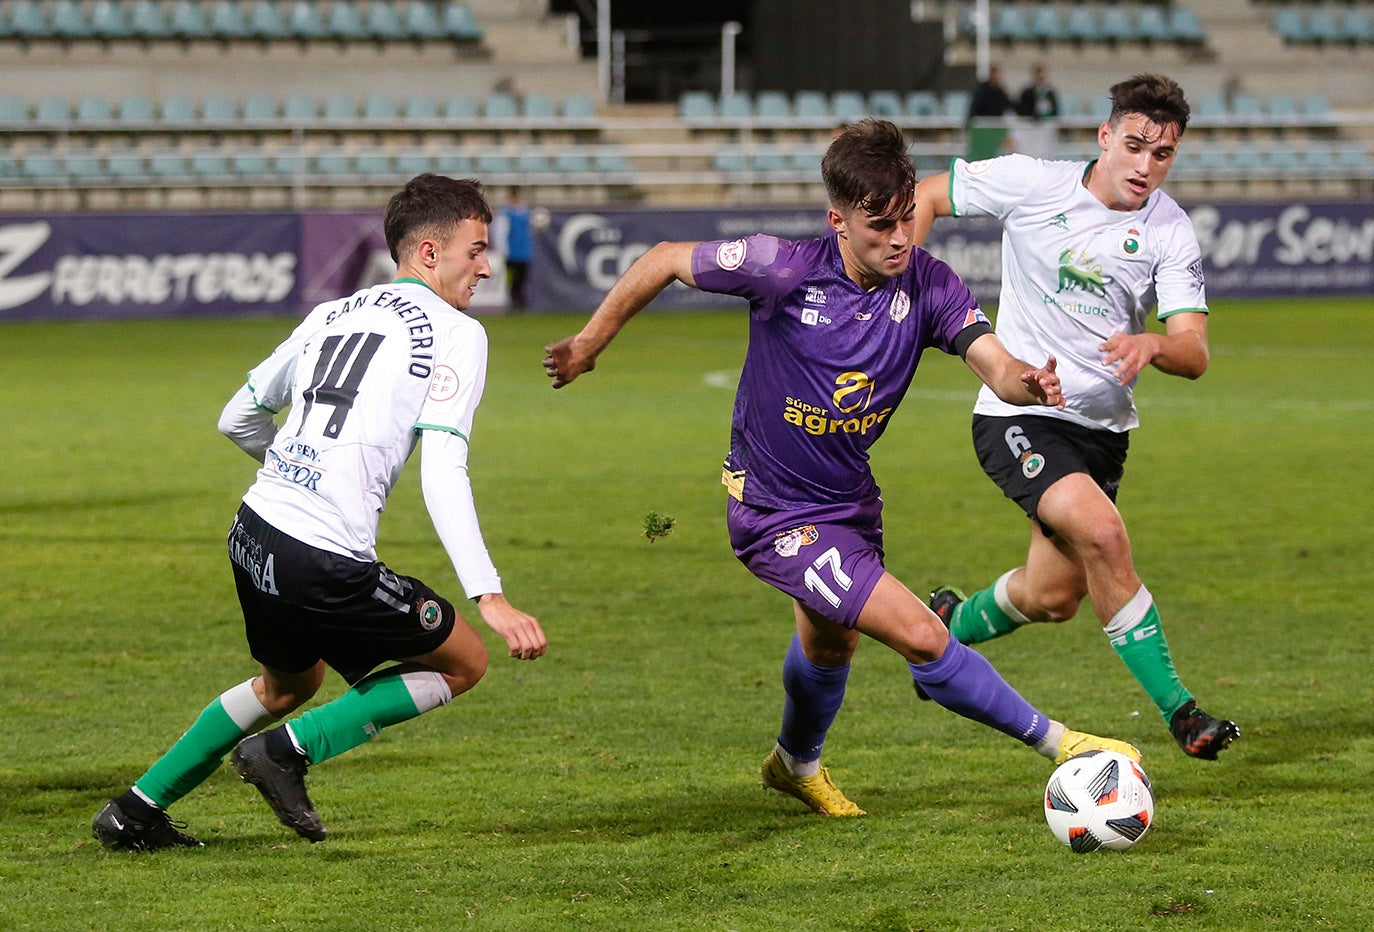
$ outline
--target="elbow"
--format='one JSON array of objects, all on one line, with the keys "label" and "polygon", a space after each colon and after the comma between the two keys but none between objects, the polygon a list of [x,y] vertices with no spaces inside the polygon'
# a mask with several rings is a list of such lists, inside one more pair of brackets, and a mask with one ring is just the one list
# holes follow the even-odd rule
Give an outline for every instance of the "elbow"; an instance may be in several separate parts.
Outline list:
[{"label": "elbow", "polygon": [[1190,380],[1196,380],[1200,378],[1204,375],[1208,368],[1210,360],[1210,352],[1204,347],[1192,366],[1183,374]]}]

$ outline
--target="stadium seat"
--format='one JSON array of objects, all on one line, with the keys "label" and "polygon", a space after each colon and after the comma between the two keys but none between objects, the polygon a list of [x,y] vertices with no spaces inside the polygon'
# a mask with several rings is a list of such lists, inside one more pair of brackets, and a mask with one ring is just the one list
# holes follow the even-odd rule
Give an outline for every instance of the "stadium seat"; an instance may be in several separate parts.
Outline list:
[{"label": "stadium seat", "polygon": [[343,153],[330,151],[317,154],[310,159],[309,165],[312,171],[316,174],[327,176],[344,176],[356,174],[356,168],[353,158]]},{"label": "stadium seat", "polygon": [[168,26],[170,36],[187,41],[211,37],[211,29],[200,4],[194,0],[178,0],[173,5],[168,17]]},{"label": "stadium seat", "polygon": [[470,8],[464,3],[451,1],[444,5],[441,21],[442,35],[451,39],[463,41],[480,40],[484,34]]},{"label": "stadium seat", "polygon": [[120,124],[133,125],[151,125],[154,121],[154,108],[151,99],[143,96],[127,96],[120,101],[117,110],[117,119]]},{"label": "stadium seat", "polygon": [[753,153],[749,161],[749,169],[756,172],[775,173],[787,171],[789,167],[786,157],[782,152],[771,151]]},{"label": "stadium seat", "polygon": [[477,117],[478,108],[476,100],[464,95],[452,95],[443,102],[442,115],[446,118],[451,119],[472,120]]},{"label": "stadium seat", "polygon": [[595,103],[590,97],[584,94],[571,94],[564,99],[562,105],[562,114],[566,119],[585,120],[594,120],[597,115]]},{"label": "stadium seat", "polygon": [[93,25],[86,16],[78,0],[57,0],[51,7],[48,18],[51,36],[66,42],[93,38],[95,34]]},{"label": "stadium seat", "polygon": [[64,160],[65,174],[74,181],[91,181],[101,178],[104,174],[104,168],[98,155],[91,152],[84,151],[69,153]]},{"label": "stadium seat", "polygon": [[744,173],[747,169],[747,160],[743,153],[733,150],[719,150],[712,154],[712,166],[715,171],[731,174],[737,174]]},{"label": "stadium seat", "polygon": [[1138,36],[1134,21],[1127,10],[1119,6],[1109,6],[1102,10],[1099,26],[1099,38],[1105,41],[1118,44],[1132,42],[1136,40]]},{"label": "stadium seat", "polygon": [[1259,97],[1249,93],[1236,93],[1232,98],[1230,108],[1231,112],[1236,118],[1252,124],[1261,124],[1264,119],[1264,109]]},{"label": "stadium seat", "polygon": [[41,123],[64,124],[71,120],[71,108],[68,101],[64,98],[54,97],[46,97],[37,101],[34,106],[34,117],[36,121]]},{"label": "stadium seat", "polygon": [[19,165],[19,171],[22,177],[37,180],[51,180],[61,177],[64,173],[62,166],[54,155],[46,152],[29,152],[23,158]]},{"label": "stadium seat", "polygon": [[247,19],[247,26],[251,37],[263,41],[271,41],[287,39],[291,34],[281,10],[275,0],[257,0],[250,8]]},{"label": "stadium seat", "polygon": [[1341,42],[1342,38],[1340,25],[1334,10],[1323,7],[1316,7],[1309,11],[1306,20],[1307,39],[1312,42],[1333,44]]},{"label": "stadium seat", "polygon": [[1173,41],[1192,44],[1201,44],[1205,42],[1207,37],[1205,30],[1195,12],[1187,7],[1175,6],[1170,11],[1168,22]]},{"label": "stadium seat", "polygon": [[133,150],[109,153],[105,159],[105,171],[110,177],[125,180],[148,177],[148,167],[142,154]]},{"label": "stadium seat", "polygon": [[518,117],[518,105],[516,99],[512,94],[494,92],[487,95],[483,104],[483,115],[489,119],[512,119]]},{"label": "stadium seat", "polygon": [[521,115],[526,118],[544,121],[552,121],[556,119],[556,106],[552,97],[542,94],[529,94],[524,96],[520,103]]},{"label": "stadium seat", "polygon": [[361,14],[356,4],[350,0],[341,0],[330,5],[325,21],[325,33],[328,38],[343,43],[367,39],[367,31],[363,23]]},{"label": "stadium seat", "polygon": [[163,123],[176,124],[190,124],[195,122],[195,112],[194,105],[189,97],[179,96],[162,98],[158,105],[158,116]]},{"label": "stadium seat", "polygon": [[769,90],[758,92],[755,101],[755,112],[758,117],[768,120],[785,120],[790,118],[792,114],[791,102],[787,93],[781,91]]},{"label": "stadium seat", "polygon": [[26,101],[19,98],[6,96],[0,98],[0,124],[11,125],[19,128],[29,120],[29,107]]},{"label": "stadium seat", "polygon": [[251,178],[267,176],[272,173],[272,166],[267,156],[259,152],[253,151],[235,152],[229,159],[229,171],[238,178]]},{"label": "stadium seat", "polygon": [[903,114],[901,97],[895,92],[878,90],[870,92],[867,99],[867,111],[875,116],[891,119],[899,119]]},{"label": "stadium seat", "polygon": [[1374,165],[1364,144],[1360,142],[1343,142],[1335,144],[1334,153],[1335,164],[1341,169],[1347,170],[1354,174],[1364,176],[1374,169]]},{"label": "stadium seat", "polygon": [[[994,41],[1014,43],[1031,41],[1034,37],[1026,12],[1021,6],[1013,4],[1000,4],[994,9],[989,26],[989,38]],[[968,32],[972,33],[972,27],[970,22]]]},{"label": "stadium seat", "polygon": [[55,37],[54,29],[39,0],[16,0],[10,14],[9,23],[10,31],[13,36],[22,40],[46,39]]},{"label": "stadium seat", "polygon": [[427,95],[416,94],[407,98],[403,105],[403,113],[407,119],[416,120],[432,120],[438,117],[438,105],[434,98]]},{"label": "stadium seat", "polygon": [[1194,117],[1205,122],[1224,120],[1231,115],[1225,99],[1221,94],[1208,94],[1200,97],[1194,106],[1192,112]]},{"label": "stadium seat", "polygon": [[214,0],[207,21],[208,29],[211,36],[222,41],[229,41],[248,38],[251,32],[239,4],[233,0]]},{"label": "stadium seat", "polygon": [[351,122],[357,119],[358,115],[357,102],[353,97],[344,95],[331,95],[324,100],[322,113],[324,119],[333,122]]},{"label": "stadium seat", "polygon": [[103,124],[112,122],[113,116],[111,105],[106,99],[99,97],[84,96],[77,100],[74,114],[76,122],[83,124]]},{"label": "stadium seat", "polygon": [[357,173],[370,177],[387,176],[395,174],[391,156],[383,152],[374,152],[359,153],[354,158],[354,167]]},{"label": "stadium seat", "polygon": [[148,156],[148,174],[154,178],[176,178],[185,177],[189,171],[185,157],[173,152],[159,152]]},{"label": "stadium seat", "polygon": [[555,172],[567,174],[589,174],[592,170],[592,165],[589,157],[583,153],[569,153],[557,154],[553,160],[552,167]]},{"label": "stadium seat", "polygon": [[866,99],[863,94],[855,91],[836,91],[831,96],[830,106],[832,116],[839,122],[853,122],[862,119],[868,115]]},{"label": "stadium seat", "polygon": [[200,121],[206,125],[220,128],[234,126],[238,121],[238,107],[236,102],[231,98],[219,95],[207,97],[201,102]]},{"label": "stadium seat", "polygon": [[818,178],[823,154],[813,149],[795,149],[787,154],[787,167],[789,171],[807,174]]},{"label": "stadium seat", "polygon": [[515,170],[521,174],[533,175],[546,174],[553,170],[552,165],[547,155],[537,152],[527,152],[518,156],[515,161]]},{"label": "stadium seat", "polygon": [[[105,42],[116,40],[132,38],[135,34],[124,4],[110,0],[94,0],[89,9],[88,20],[93,37]],[[157,16],[160,20],[160,10]]]},{"label": "stadium seat", "polygon": [[722,97],[719,103],[719,116],[724,119],[742,120],[753,118],[753,106],[749,95],[741,92],[736,92]]},{"label": "stadium seat", "polygon": [[282,108],[282,117],[286,120],[294,122],[313,120],[318,118],[319,114],[318,105],[314,98],[302,95],[291,95],[284,100]]},{"label": "stadium seat", "polygon": [[381,42],[392,42],[406,39],[406,32],[396,5],[388,0],[371,0],[366,9],[363,18],[364,32],[369,39]]},{"label": "stadium seat", "polygon": [[294,151],[273,153],[268,159],[270,173],[281,178],[299,179],[304,177],[308,164],[307,160],[301,153]]},{"label": "stadium seat", "polygon": [[1274,12],[1273,29],[1286,44],[1301,44],[1310,41],[1310,36],[1308,32],[1306,18],[1301,10],[1295,7],[1282,7]]},{"label": "stadium seat", "polygon": [[1271,171],[1279,176],[1295,175],[1301,173],[1304,166],[1295,148],[1287,144],[1279,144],[1270,148],[1266,154],[1266,161]]},{"label": "stadium seat", "polygon": [[251,123],[269,123],[279,119],[277,100],[273,97],[263,94],[254,94],[247,97],[243,100],[242,115],[244,120]]},{"label": "stadium seat", "polygon": [[394,159],[394,166],[397,173],[408,178],[431,171],[432,166],[430,158],[422,152],[407,152],[396,155]]},{"label": "stadium seat", "polygon": [[809,121],[829,121],[831,117],[830,106],[824,94],[817,91],[804,91],[797,91],[793,98],[793,109],[797,118]]},{"label": "stadium seat", "polygon": [[1298,111],[1296,102],[1292,96],[1287,94],[1274,94],[1269,97],[1265,108],[1271,120],[1283,122],[1295,122],[1298,116]]},{"label": "stadium seat", "polygon": [[936,116],[939,112],[939,99],[935,93],[928,91],[913,91],[906,94],[904,104],[906,116],[915,117],[927,117]]},{"label": "stadium seat", "polygon": [[229,163],[225,156],[212,152],[199,152],[190,156],[188,164],[192,174],[206,179],[223,179],[229,174]]},{"label": "stadium seat", "polygon": [[294,0],[289,5],[284,16],[285,31],[290,36],[303,43],[321,40],[328,36],[327,24],[321,13],[320,4],[314,0]]},{"label": "stadium seat", "polygon": [[396,100],[389,95],[371,94],[366,97],[363,103],[362,112],[363,119],[377,121],[392,121],[397,119],[399,115]]},{"label": "stadium seat", "polygon": [[1056,42],[1063,41],[1068,37],[1062,16],[1058,8],[1046,5],[1035,6],[1031,17],[1030,32],[1032,38],[1042,42]]},{"label": "stadium seat", "polygon": [[1325,94],[1317,93],[1305,94],[1301,100],[1300,107],[1302,115],[1309,120],[1321,122],[1329,121],[1331,117],[1331,107],[1329,98]]},{"label": "stadium seat", "polygon": [[710,93],[702,91],[686,91],[680,95],[678,110],[679,115],[683,120],[702,121],[708,121],[714,119],[716,115],[714,101]]},{"label": "stadium seat", "polygon": [[1135,34],[1139,40],[1149,43],[1163,43],[1170,42],[1173,37],[1172,31],[1161,7],[1154,4],[1147,4],[1140,7],[1137,12],[1135,24]]},{"label": "stadium seat", "polygon": [[171,24],[164,14],[157,0],[137,0],[130,10],[128,19],[129,35],[146,42],[164,40],[173,38]]},{"label": "stadium seat", "polygon": [[511,174],[514,170],[514,165],[510,157],[500,153],[489,153],[478,156],[475,161],[475,169],[478,175],[482,176]]},{"label": "stadium seat", "polygon": [[1069,8],[1065,17],[1063,28],[1064,36],[1067,40],[1083,44],[1098,42],[1101,32],[1096,11],[1093,7],[1076,5]]},{"label": "stadium seat", "polygon": [[470,176],[473,172],[473,167],[470,159],[464,155],[453,153],[446,153],[438,156],[434,159],[433,170],[438,173],[455,177],[461,177]]},{"label": "stadium seat", "polygon": [[1346,42],[1354,44],[1362,44],[1374,42],[1374,21],[1368,8],[1357,6],[1346,8],[1342,13],[1340,20],[1340,31]]},{"label": "stadium seat", "polygon": [[962,121],[967,117],[971,101],[971,91],[945,91],[941,96],[941,115],[947,118]]},{"label": "stadium seat", "polygon": [[443,27],[434,7],[429,3],[422,0],[410,0],[405,6],[401,15],[401,31],[406,38],[419,42],[436,39],[441,37]]},{"label": "stadium seat", "polygon": [[593,168],[598,174],[617,175],[631,175],[634,171],[633,167],[621,152],[598,152],[592,158]]},{"label": "stadium seat", "polygon": [[1099,94],[1090,99],[1088,106],[1088,114],[1096,121],[1100,123],[1105,122],[1110,118],[1112,106],[1112,101],[1109,95],[1103,94]]}]

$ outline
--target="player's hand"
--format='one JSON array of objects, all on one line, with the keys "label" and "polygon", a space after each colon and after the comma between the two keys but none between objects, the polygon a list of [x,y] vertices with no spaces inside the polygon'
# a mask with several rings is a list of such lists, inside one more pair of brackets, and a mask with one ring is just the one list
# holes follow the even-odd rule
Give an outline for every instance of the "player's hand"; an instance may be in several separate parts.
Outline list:
[{"label": "player's hand", "polygon": [[505,640],[509,648],[508,656],[519,659],[535,659],[543,655],[547,648],[547,640],[537,620],[532,616],[513,607],[501,593],[491,593],[482,596],[478,601],[478,608],[484,622]]},{"label": "player's hand", "polygon": [[1060,410],[1065,408],[1066,400],[1063,394],[1060,380],[1057,374],[1057,359],[1051,354],[1044,366],[1024,372],[1020,379],[1030,395],[1036,399],[1038,403],[1048,406],[1053,406]]},{"label": "player's hand", "polygon": [[1115,333],[1098,347],[1107,354],[1102,361],[1105,366],[1114,368],[1113,375],[1118,384],[1126,385],[1139,374],[1153,360],[1159,344],[1159,335],[1147,332],[1138,334]]},{"label": "player's hand", "polygon": [[552,387],[558,389],[571,382],[578,376],[595,368],[595,356],[581,347],[577,334],[546,346],[546,355],[542,362],[547,375],[553,380]]}]

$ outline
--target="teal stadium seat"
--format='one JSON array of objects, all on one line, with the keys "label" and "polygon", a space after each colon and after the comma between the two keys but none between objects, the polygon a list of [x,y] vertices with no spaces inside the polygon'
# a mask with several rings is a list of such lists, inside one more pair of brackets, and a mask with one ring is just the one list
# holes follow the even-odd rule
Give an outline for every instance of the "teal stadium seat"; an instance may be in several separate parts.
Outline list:
[{"label": "teal stadium seat", "polygon": [[1300,110],[1303,117],[1313,122],[1329,122],[1331,118],[1331,106],[1329,98],[1325,94],[1317,93],[1310,93],[1303,96],[1300,103]]},{"label": "teal stadium seat", "polygon": [[542,94],[528,94],[520,102],[521,115],[528,119],[551,122],[557,119],[557,109],[552,97]]},{"label": "teal stadium seat", "polygon": [[962,122],[967,116],[971,102],[971,92],[951,90],[943,92],[941,100],[940,114],[948,119],[956,119]]},{"label": "teal stadium seat", "polygon": [[910,117],[932,117],[938,115],[940,108],[938,96],[934,92],[926,91],[911,91],[906,94],[904,102],[905,114]]},{"label": "teal stadium seat", "polygon": [[679,115],[682,119],[690,121],[709,121],[714,119],[716,115],[714,100],[710,93],[702,91],[687,91],[680,94],[678,110]]},{"label": "teal stadium seat", "polygon": [[150,172],[145,159],[142,154],[134,150],[109,153],[105,159],[105,171],[112,179],[127,180],[146,178]]},{"label": "teal stadium seat", "polygon": [[789,171],[819,177],[822,157],[822,153],[812,149],[793,149],[787,155],[787,167]]},{"label": "teal stadium seat", "polygon": [[92,152],[83,151],[68,154],[64,161],[65,174],[72,180],[79,182],[88,182],[100,179],[104,176],[105,172],[99,156]]},{"label": "teal stadium seat", "polygon": [[1301,10],[1295,7],[1281,7],[1274,12],[1273,28],[1280,38],[1287,44],[1302,44],[1312,41],[1308,32],[1306,18]]},{"label": "teal stadium seat", "polygon": [[290,95],[283,102],[282,115],[285,120],[293,122],[310,121],[318,119],[319,113],[318,105],[314,98],[303,95]]},{"label": "teal stadium seat", "polygon": [[19,158],[6,149],[0,152],[0,181],[7,182],[20,176]]},{"label": "teal stadium seat", "polygon": [[287,26],[286,20],[276,0],[257,0],[249,9],[247,24],[251,37],[263,41],[272,41],[283,40],[291,37],[291,33]]},{"label": "teal stadium seat", "polygon": [[1248,93],[1237,93],[1232,97],[1230,109],[1233,116],[1245,122],[1258,125],[1262,123],[1265,117],[1263,104],[1258,96]]},{"label": "teal stadium seat", "polygon": [[117,120],[119,124],[138,126],[150,126],[155,122],[154,107],[151,99],[143,96],[132,95],[124,98],[119,102],[117,109]]},{"label": "teal stadium seat", "polygon": [[[1013,4],[999,4],[994,8],[989,25],[989,38],[994,41],[1009,43],[1019,43],[1031,41],[1035,38],[1025,10],[1021,6]],[[969,32],[973,32],[970,24]]]},{"label": "teal stadium seat", "polygon": [[360,41],[367,39],[367,32],[357,5],[353,0],[336,0],[330,7],[325,20],[325,31],[328,38],[343,43]]},{"label": "teal stadium seat", "polygon": [[36,102],[34,108],[34,117],[37,122],[48,124],[65,124],[70,122],[72,116],[70,104],[65,98],[53,97],[45,97]]},{"label": "teal stadium seat", "polygon": [[268,157],[260,152],[253,151],[235,152],[229,159],[229,170],[232,175],[241,178],[256,178],[268,176],[272,173],[272,167]]},{"label": "teal stadium seat", "polygon": [[1367,7],[1353,6],[1343,11],[1341,21],[1341,29],[1348,42],[1359,44],[1366,44],[1374,42],[1374,18]]},{"label": "teal stadium seat", "polygon": [[63,176],[64,171],[62,166],[54,155],[46,152],[29,152],[23,158],[19,166],[20,176],[34,180],[53,180]]},{"label": "teal stadium seat", "polygon": [[329,34],[328,26],[321,10],[321,5],[315,0],[294,0],[287,9],[285,16],[286,31],[290,36],[303,43],[316,42],[327,38]]},{"label": "teal stadium seat", "polygon": [[831,112],[829,103],[824,94],[817,91],[804,91],[797,91],[793,98],[793,109],[797,118],[809,122],[829,122],[831,118]]},{"label": "teal stadium seat", "polygon": [[358,154],[354,157],[354,166],[357,173],[369,177],[389,176],[395,174],[391,156],[383,152],[372,151]]},{"label": "teal stadium seat", "polygon": [[1173,39],[1173,33],[1161,7],[1154,4],[1147,4],[1140,7],[1136,15],[1135,32],[1138,39],[1148,44],[1161,43],[1170,43]]},{"label": "teal stadium seat", "polygon": [[407,97],[403,104],[403,113],[408,120],[434,120],[439,116],[438,104],[435,99],[427,95],[417,94]]},{"label": "teal stadium seat", "polygon": [[464,95],[451,95],[443,102],[442,114],[446,119],[470,121],[475,120],[478,114],[478,104],[474,98]]},{"label": "teal stadium seat", "polygon": [[839,122],[855,122],[862,119],[868,115],[866,100],[863,94],[855,91],[836,91],[831,96],[830,107],[832,116]]},{"label": "teal stadium seat", "polygon": [[101,97],[84,96],[77,100],[74,114],[76,122],[80,124],[108,124],[114,121],[113,112],[109,101]]},{"label": "teal stadium seat", "polygon": [[[125,5],[114,0],[94,0],[89,9],[89,17],[90,27],[93,37],[104,42],[134,38],[135,32]],[[160,20],[160,11],[156,12]]]},{"label": "teal stadium seat", "polygon": [[186,177],[189,173],[186,157],[174,152],[157,152],[148,157],[148,170],[150,177],[162,179]]},{"label": "teal stadium seat", "polygon": [[555,172],[566,174],[583,175],[591,173],[592,167],[590,158],[586,154],[569,152],[559,154],[554,157],[552,167]]},{"label": "teal stadium seat", "polygon": [[1168,21],[1173,40],[1181,43],[1198,45],[1205,43],[1207,36],[1203,27],[1195,12],[1187,7],[1179,6],[1174,6],[1171,10]]},{"label": "teal stadium seat", "polygon": [[362,109],[362,118],[371,121],[393,121],[399,118],[398,106],[395,99],[388,95],[372,94],[365,98]]},{"label": "teal stadium seat", "polygon": [[234,99],[219,95],[214,95],[202,99],[200,114],[201,122],[206,125],[220,128],[234,126],[238,121],[238,105]]},{"label": "teal stadium seat", "polygon": [[1307,15],[1307,31],[1309,41],[1321,44],[1340,44],[1343,40],[1341,26],[1335,10],[1324,7],[1317,7],[1310,10]]},{"label": "teal stadium seat", "polygon": [[168,18],[168,26],[170,35],[185,42],[209,38],[211,34],[211,28],[204,14],[201,4],[195,0],[178,0],[172,5]]},{"label": "teal stadium seat", "polygon": [[52,37],[68,42],[91,39],[95,36],[93,24],[86,16],[78,0],[55,0],[49,13],[49,20]]},{"label": "teal stadium seat", "polygon": [[515,163],[515,168],[518,173],[528,175],[549,174],[553,169],[550,159],[545,154],[534,152],[528,152],[518,156]]},{"label": "teal stadium seat", "polygon": [[345,176],[356,174],[356,166],[353,159],[348,155],[337,152],[326,152],[315,155],[310,161],[310,168],[316,174],[330,177]]},{"label": "teal stadium seat", "polygon": [[722,119],[739,120],[745,120],[753,118],[753,106],[749,95],[741,92],[737,92],[724,96],[719,103],[719,115]]},{"label": "teal stadium seat", "polygon": [[877,90],[868,93],[867,104],[868,112],[875,116],[890,119],[899,119],[903,114],[901,97],[894,91]]},{"label": "teal stadium seat", "polygon": [[1127,10],[1119,6],[1109,6],[1102,10],[1099,24],[1099,35],[1102,40],[1110,43],[1121,44],[1134,42],[1138,38],[1135,22]]},{"label": "teal stadium seat", "polygon": [[602,175],[621,176],[629,176],[633,174],[633,167],[622,152],[598,152],[592,158],[593,168],[595,172]]},{"label": "teal stadium seat", "polygon": [[1064,35],[1067,40],[1083,44],[1096,43],[1101,37],[1101,32],[1095,8],[1088,6],[1073,6],[1067,12],[1064,22]]},{"label": "teal stadium seat", "polygon": [[130,10],[128,19],[130,36],[145,42],[168,40],[174,38],[170,21],[163,13],[161,5],[155,0],[137,0]]},{"label": "teal stadium seat", "polygon": [[1030,29],[1031,37],[1037,41],[1049,43],[1065,41],[1068,37],[1062,15],[1056,7],[1045,5],[1035,7],[1031,17]]},{"label": "teal stadium seat", "polygon": [[369,39],[380,42],[391,42],[400,41],[406,38],[406,33],[396,4],[387,0],[371,0],[365,11],[363,19],[365,33]]},{"label": "teal stadium seat", "polygon": [[268,159],[270,175],[277,177],[295,179],[304,177],[308,164],[307,160],[300,152],[294,151],[272,153]]},{"label": "teal stadium seat", "polygon": [[352,97],[344,95],[331,95],[325,99],[323,106],[323,118],[328,121],[338,123],[355,121],[358,117],[357,101]]},{"label": "teal stadium seat", "polygon": [[0,98],[0,125],[12,126],[18,128],[26,124],[29,119],[29,107],[26,101],[19,98],[6,96]]},{"label": "teal stadium seat", "polygon": [[244,121],[253,124],[266,124],[274,122],[279,119],[277,98],[263,94],[253,94],[243,99],[242,114]]},{"label": "teal stadium seat", "polygon": [[747,169],[747,160],[743,153],[733,150],[719,150],[712,154],[712,166],[715,171],[730,174],[743,174]]},{"label": "teal stadium seat", "polygon": [[9,15],[9,31],[14,37],[24,41],[48,39],[56,37],[49,17],[45,12],[39,0],[16,0]]},{"label": "teal stadium seat", "polygon": [[790,99],[787,93],[774,90],[760,91],[755,97],[755,112],[759,118],[772,121],[787,120],[792,117],[792,109]]},{"label": "teal stadium seat", "polygon": [[584,94],[572,94],[563,99],[562,106],[562,114],[564,118],[569,120],[590,121],[595,120],[597,116],[595,103],[590,97]]},{"label": "teal stadium seat", "polygon": [[483,103],[483,115],[489,119],[515,119],[518,115],[518,105],[515,97],[510,94],[494,92],[488,94]]},{"label": "teal stadium seat", "polygon": [[755,152],[749,160],[750,170],[762,173],[779,173],[788,171],[788,162],[784,153],[775,151]]},{"label": "teal stadium seat", "polygon": [[1301,173],[1304,167],[1296,149],[1290,144],[1279,144],[1270,148],[1266,154],[1266,161],[1271,171],[1276,174],[1282,176],[1296,175]]},{"label": "teal stadium seat", "polygon": [[1110,96],[1105,94],[1100,94],[1093,97],[1088,104],[1088,113],[1098,123],[1106,122],[1111,117],[1112,102]]},{"label": "teal stadium seat", "polygon": [[469,41],[480,40],[483,36],[483,32],[470,8],[464,3],[451,1],[444,5],[441,20],[442,35],[455,41]]},{"label": "teal stadium seat", "polygon": [[210,8],[208,19],[209,32],[212,37],[225,42],[229,42],[250,37],[251,31],[239,3],[234,0],[216,0]]},{"label": "teal stadium seat", "polygon": [[1271,121],[1283,123],[1292,123],[1298,120],[1298,111],[1296,101],[1290,94],[1274,94],[1269,97],[1265,107],[1267,113]]},{"label": "teal stadium seat", "polygon": [[442,37],[442,25],[433,5],[428,2],[410,0],[403,9],[401,15],[401,29],[404,36],[412,41],[421,42],[428,40],[436,40]]},{"label": "teal stadium seat", "polygon": [[189,125],[196,121],[195,108],[191,98],[183,96],[163,97],[158,106],[158,113],[159,119],[162,123],[178,125]]},{"label": "teal stadium seat", "polygon": [[394,158],[394,164],[396,172],[404,177],[409,178],[431,171],[432,165],[430,157],[422,152],[407,152],[398,154]]},{"label": "teal stadium seat", "polygon": [[1204,122],[1224,121],[1231,115],[1224,97],[1219,94],[1207,94],[1199,98],[1195,104],[1192,111],[1193,117]]},{"label": "teal stadium seat", "polygon": [[1337,167],[1349,173],[1363,177],[1369,174],[1374,165],[1364,144],[1359,142],[1339,142],[1334,149],[1334,157]]},{"label": "teal stadium seat", "polygon": [[489,153],[477,156],[475,163],[475,170],[479,176],[504,175],[513,173],[515,167],[510,157],[503,154]]},{"label": "teal stadium seat", "polygon": [[446,153],[435,157],[433,164],[433,170],[437,173],[457,177],[465,177],[473,174],[473,168],[472,161],[465,155],[454,153]]}]

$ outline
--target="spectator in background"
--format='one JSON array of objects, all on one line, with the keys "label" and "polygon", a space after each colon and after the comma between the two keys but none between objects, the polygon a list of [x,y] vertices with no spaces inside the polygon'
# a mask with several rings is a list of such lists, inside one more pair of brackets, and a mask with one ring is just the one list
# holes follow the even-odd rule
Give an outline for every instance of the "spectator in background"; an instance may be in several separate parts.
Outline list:
[{"label": "spectator in background", "polygon": [[968,117],[970,121],[982,117],[1000,117],[1016,109],[1009,95],[1003,86],[999,66],[993,64],[989,69],[987,77],[975,86],[971,99]]},{"label": "spectator in background", "polygon": [[512,188],[504,211],[506,224],[505,249],[508,288],[511,310],[523,310],[526,305],[525,289],[529,265],[532,255],[532,239],[529,207],[523,202],[520,188]]},{"label": "spectator in background", "polygon": [[1055,118],[1061,113],[1056,89],[1048,80],[1045,64],[1035,64],[1032,69],[1030,83],[1021,91],[1016,110],[1020,116],[1032,119],[1043,120]]}]

